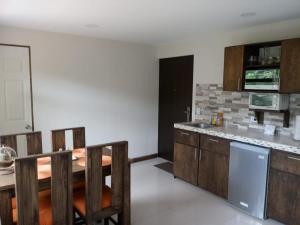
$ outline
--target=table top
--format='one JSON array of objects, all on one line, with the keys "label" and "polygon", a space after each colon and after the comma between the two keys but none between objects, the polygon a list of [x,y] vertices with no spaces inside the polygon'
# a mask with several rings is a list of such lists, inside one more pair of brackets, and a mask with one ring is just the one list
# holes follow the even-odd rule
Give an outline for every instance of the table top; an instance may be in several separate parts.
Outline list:
[{"label": "table top", "polygon": [[[73,158],[76,160],[73,160],[72,164],[72,168],[73,174],[85,172],[85,148],[80,148],[82,149],[77,149],[73,150]],[[40,158],[37,160],[38,178],[40,180],[45,180],[50,178],[51,176],[51,158],[49,157],[43,157],[45,158]],[[15,177],[13,172],[12,174],[4,175],[0,175],[0,191],[12,189],[16,188],[15,187]],[[102,158],[102,165],[105,169],[105,167],[110,167],[111,163],[112,163],[111,156],[103,155]]]}]

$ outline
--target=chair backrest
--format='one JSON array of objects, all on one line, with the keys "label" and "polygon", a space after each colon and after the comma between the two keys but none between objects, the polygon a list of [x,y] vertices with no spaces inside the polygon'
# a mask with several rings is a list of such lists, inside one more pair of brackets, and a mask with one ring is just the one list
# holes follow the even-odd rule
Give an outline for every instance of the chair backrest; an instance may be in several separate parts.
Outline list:
[{"label": "chair backrest", "polygon": [[26,137],[27,145],[27,155],[42,154],[43,150],[42,145],[42,134],[39,130],[38,132],[20,133],[16,134],[6,135],[0,136],[0,143],[10,147],[13,148],[18,154],[18,149],[17,138],[21,136],[25,136]]},{"label": "chair backrest", "polygon": [[65,136],[66,131],[72,131],[73,133],[73,145],[74,149],[78,148],[82,148],[86,147],[85,136],[85,127],[77,127],[73,128],[67,128],[55,130],[52,130],[52,148],[53,152],[59,151],[59,149],[65,150],[66,148],[66,134]]},{"label": "chair backrest", "polygon": [[39,225],[39,196],[38,194],[39,190],[37,166],[37,159],[44,157],[51,157],[51,197],[52,219],[52,224],[56,225],[60,224],[69,225],[73,224],[73,216],[72,205],[73,201],[72,192],[72,155],[71,151],[66,151],[62,152],[54,153],[26,157],[24,158],[17,158],[15,161],[15,180],[18,216],[18,225]]},{"label": "chair backrest", "polygon": [[[86,156],[86,170],[85,168],[86,188],[85,196],[86,202],[86,220],[88,225],[92,224],[96,221],[117,214],[119,215],[118,219],[123,221],[119,224],[130,225],[130,166],[128,162],[128,142],[124,141],[122,142],[117,142],[87,147]],[[111,177],[111,182],[112,204],[110,208],[102,209],[100,202],[102,202],[102,162],[103,149],[107,149],[107,147],[111,147],[112,154]]]}]

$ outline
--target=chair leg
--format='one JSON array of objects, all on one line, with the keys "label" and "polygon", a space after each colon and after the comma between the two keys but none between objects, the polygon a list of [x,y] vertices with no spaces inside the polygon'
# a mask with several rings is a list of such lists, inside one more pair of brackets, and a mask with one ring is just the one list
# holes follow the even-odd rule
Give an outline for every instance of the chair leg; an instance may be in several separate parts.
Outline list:
[{"label": "chair leg", "polygon": [[109,218],[105,218],[107,219],[104,219],[104,225],[109,225]]},{"label": "chair leg", "polygon": [[123,219],[123,215],[124,214],[120,213],[116,216],[118,216],[118,223],[116,224],[120,225],[123,225],[124,224]]}]

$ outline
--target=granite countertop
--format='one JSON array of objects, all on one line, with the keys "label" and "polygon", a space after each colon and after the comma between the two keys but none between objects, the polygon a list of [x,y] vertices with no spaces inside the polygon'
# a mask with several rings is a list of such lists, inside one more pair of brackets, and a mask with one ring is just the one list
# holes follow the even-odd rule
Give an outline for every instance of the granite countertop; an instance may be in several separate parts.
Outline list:
[{"label": "granite countertop", "polygon": [[235,126],[221,127],[202,128],[189,126],[187,123],[175,123],[173,127],[180,129],[197,132],[198,133],[206,134],[223,138],[237,141],[256,145],[284,151],[293,153],[300,154],[300,141],[296,141],[292,139],[293,138],[289,136],[277,135],[273,136],[265,135],[263,131],[259,131],[255,129],[239,129]]}]

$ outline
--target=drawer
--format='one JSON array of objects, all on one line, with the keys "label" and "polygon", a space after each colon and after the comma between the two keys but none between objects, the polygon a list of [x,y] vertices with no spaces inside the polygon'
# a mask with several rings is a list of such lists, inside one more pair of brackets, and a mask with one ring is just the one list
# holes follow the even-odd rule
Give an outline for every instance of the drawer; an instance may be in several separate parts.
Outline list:
[{"label": "drawer", "polygon": [[197,147],[199,146],[199,134],[194,132],[187,131],[185,130],[175,129],[175,142],[192,146]]},{"label": "drawer", "polygon": [[205,135],[201,135],[200,146],[201,149],[229,156],[230,148],[230,141],[226,139],[216,137],[212,136]]},{"label": "drawer", "polygon": [[285,152],[276,150],[272,150],[271,157],[271,167],[278,170],[285,172],[292,173],[290,174],[300,175],[300,155]]}]

